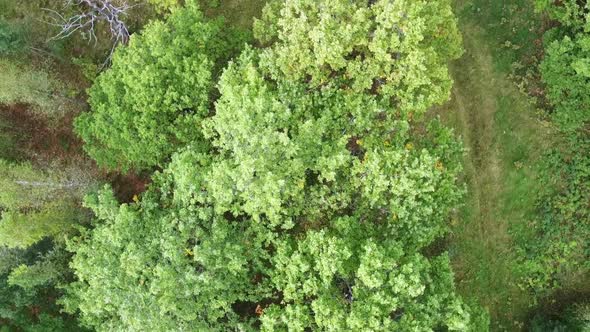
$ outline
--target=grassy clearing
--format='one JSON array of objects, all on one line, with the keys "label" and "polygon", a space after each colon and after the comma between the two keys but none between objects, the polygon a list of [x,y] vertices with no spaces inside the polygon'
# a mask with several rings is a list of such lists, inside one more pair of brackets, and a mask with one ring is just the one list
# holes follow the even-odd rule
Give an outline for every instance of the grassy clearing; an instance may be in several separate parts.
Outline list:
[{"label": "grassy clearing", "polygon": [[533,17],[532,5],[528,0],[506,1],[490,1],[478,0],[471,2],[457,0],[457,8],[460,18],[466,52],[464,56],[450,67],[455,83],[451,101],[443,107],[442,115],[446,123],[454,127],[463,140],[467,151],[465,162],[465,178],[469,191],[465,205],[459,213],[457,224],[454,228],[451,249],[459,289],[464,297],[477,302],[487,308],[492,317],[492,330],[511,331],[524,329],[526,315],[534,304],[534,297],[518,288],[519,277],[515,274],[516,261],[513,238],[511,232],[515,225],[526,225],[530,220],[538,186],[534,167],[542,152],[548,145],[548,129],[537,119],[532,101],[520,91],[514,82],[508,78],[514,68],[513,63],[530,56],[534,58],[537,22]]}]

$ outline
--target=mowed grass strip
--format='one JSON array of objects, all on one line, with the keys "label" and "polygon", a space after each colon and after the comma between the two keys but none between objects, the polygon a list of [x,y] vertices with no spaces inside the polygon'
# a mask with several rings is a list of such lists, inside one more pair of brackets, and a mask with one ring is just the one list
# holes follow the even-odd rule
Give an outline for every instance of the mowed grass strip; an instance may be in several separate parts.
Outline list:
[{"label": "mowed grass strip", "polygon": [[450,66],[455,83],[451,101],[438,110],[446,123],[454,128],[465,144],[466,149],[464,178],[469,190],[465,204],[458,214],[452,234],[451,251],[458,287],[463,296],[484,306],[491,314],[493,331],[518,331],[524,328],[526,318],[535,301],[531,295],[519,287],[519,277],[516,272],[518,266],[512,230],[528,223],[532,218],[538,183],[536,179],[536,165],[541,154],[549,145],[550,130],[537,118],[534,103],[509,79],[514,63],[535,50],[529,45],[536,37],[531,31],[532,2],[522,0],[510,1],[469,1],[458,0],[456,7],[464,39],[465,55]]}]

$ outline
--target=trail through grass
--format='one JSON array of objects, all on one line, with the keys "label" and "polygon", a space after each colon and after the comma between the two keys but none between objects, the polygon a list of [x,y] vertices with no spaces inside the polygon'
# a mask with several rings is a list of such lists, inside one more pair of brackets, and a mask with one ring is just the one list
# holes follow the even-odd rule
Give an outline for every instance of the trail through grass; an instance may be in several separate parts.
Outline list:
[{"label": "trail through grass", "polygon": [[[458,288],[464,297],[476,301],[489,310],[492,320],[492,330],[503,331],[513,331],[523,329],[526,316],[534,302],[533,298],[518,286],[519,279],[515,271],[517,265],[511,230],[513,225],[527,223],[533,211],[536,188],[534,165],[539,155],[547,145],[547,130],[535,115],[535,108],[526,95],[522,94],[508,77],[511,60],[519,56],[501,55],[495,51],[503,43],[501,34],[496,30],[502,17],[496,17],[498,25],[494,20],[494,15],[505,10],[498,5],[504,1],[482,1],[469,2],[458,0],[457,5],[464,41],[465,55],[450,66],[455,83],[451,100],[443,109],[442,116],[447,124],[453,126],[462,139],[467,150],[464,176],[469,191],[465,205],[458,215],[458,220],[453,230],[451,250]],[[517,30],[507,26],[508,31],[515,31],[513,38],[521,38]],[[520,47],[513,47],[512,51],[521,51]],[[483,20],[477,15],[486,15]]]}]

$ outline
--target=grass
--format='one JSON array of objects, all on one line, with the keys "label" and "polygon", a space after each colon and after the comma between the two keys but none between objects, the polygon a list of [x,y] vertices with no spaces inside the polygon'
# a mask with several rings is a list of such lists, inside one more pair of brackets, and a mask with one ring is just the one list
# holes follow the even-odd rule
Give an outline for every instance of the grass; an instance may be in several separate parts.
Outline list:
[{"label": "grass", "polygon": [[541,48],[541,37],[544,29],[543,18],[534,11],[534,0],[474,0],[470,1],[456,0],[459,15],[463,20],[477,23],[483,30],[483,37],[489,46],[492,53],[495,66],[497,71],[505,73],[509,72],[515,63],[522,63],[529,64],[535,61],[538,52]]},{"label": "grass", "polygon": [[491,313],[493,331],[516,331],[524,329],[526,317],[535,302],[533,297],[518,286],[519,278],[515,271],[518,263],[515,254],[515,244],[511,233],[515,226],[526,225],[532,216],[537,187],[535,165],[541,153],[548,144],[549,131],[537,118],[534,103],[525,95],[521,93],[515,83],[509,79],[514,63],[530,57],[535,57],[538,19],[532,9],[532,3],[527,0],[481,0],[469,1],[458,0],[456,9],[459,14],[466,52],[460,60],[452,64],[451,69],[455,82],[451,101],[440,110],[447,124],[454,127],[467,148],[464,177],[469,190],[464,206],[459,213],[459,221],[453,230],[453,240],[450,249],[457,278],[457,286],[462,295],[469,300],[478,302]]}]

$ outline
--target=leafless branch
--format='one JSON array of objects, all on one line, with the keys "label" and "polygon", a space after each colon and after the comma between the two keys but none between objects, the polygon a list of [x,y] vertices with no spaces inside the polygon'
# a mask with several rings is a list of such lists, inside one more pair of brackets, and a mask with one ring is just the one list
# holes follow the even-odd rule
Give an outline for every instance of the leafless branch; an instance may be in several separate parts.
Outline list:
[{"label": "leafless branch", "polygon": [[112,46],[108,57],[105,63],[109,61],[117,45],[122,44],[127,44],[129,40],[129,32],[124,19],[130,9],[134,7],[123,0],[122,5],[116,5],[110,0],[66,0],[64,9],[73,8],[76,14],[67,17],[56,11],[51,9],[45,9],[49,14],[51,21],[49,24],[60,28],[59,33],[51,39],[64,39],[79,31],[87,34],[89,43],[92,42],[97,43],[98,39],[96,33],[97,26],[100,22],[104,22],[108,26],[112,42]]}]

